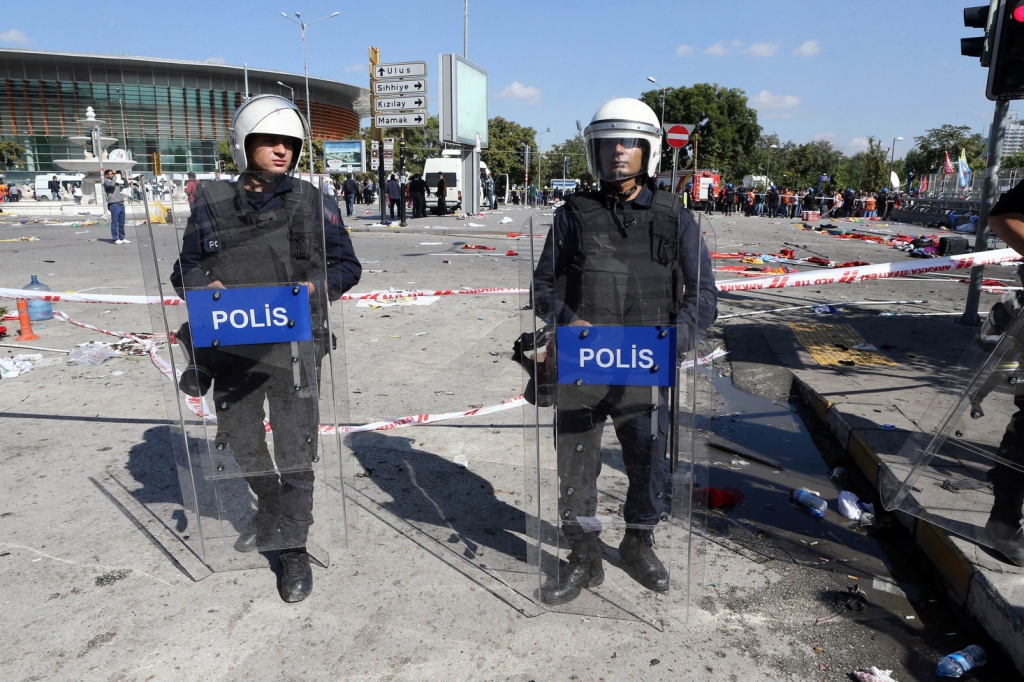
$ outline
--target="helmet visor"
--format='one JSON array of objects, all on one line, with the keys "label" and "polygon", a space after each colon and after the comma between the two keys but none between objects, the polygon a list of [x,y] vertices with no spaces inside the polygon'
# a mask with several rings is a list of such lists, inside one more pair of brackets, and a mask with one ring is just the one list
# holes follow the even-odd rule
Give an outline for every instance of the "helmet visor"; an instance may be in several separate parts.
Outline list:
[{"label": "helmet visor", "polygon": [[645,172],[650,154],[650,142],[642,137],[598,137],[589,139],[590,150],[599,179],[603,181],[617,181],[640,175]]}]

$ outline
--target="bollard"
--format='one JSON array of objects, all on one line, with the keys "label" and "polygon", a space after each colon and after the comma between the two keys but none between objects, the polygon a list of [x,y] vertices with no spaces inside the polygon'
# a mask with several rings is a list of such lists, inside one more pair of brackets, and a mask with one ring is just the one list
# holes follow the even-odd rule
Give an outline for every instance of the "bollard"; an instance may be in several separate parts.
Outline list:
[{"label": "bollard", "polygon": [[16,340],[20,342],[37,340],[40,338],[33,333],[30,319],[28,311],[28,307],[27,300],[23,299],[18,299],[17,304],[21,328],[20,333]]}]

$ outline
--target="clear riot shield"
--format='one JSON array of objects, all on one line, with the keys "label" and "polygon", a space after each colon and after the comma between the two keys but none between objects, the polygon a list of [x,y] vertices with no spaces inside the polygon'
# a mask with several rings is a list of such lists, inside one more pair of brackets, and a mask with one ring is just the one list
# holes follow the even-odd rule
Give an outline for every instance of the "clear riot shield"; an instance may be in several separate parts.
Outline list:
[{"label": "clear riot shield", "polygon": [[148,229],[137,230],[146,293],[160,303],[150,306],[157,339],[165,341],[151,350],[152,360],[168,378],[163,383],[170,430],[152,435],[157,457],[166,457],[179,474],[180,502],[171,495],[141,502],[186,549],[166,547],[197,578],[204,574],[187,567],[190,553],[210,572],[267,566],[265,552],[305,546],[314,562],[327,566],[330,552],[347,544],[347,523],[352,520],[343,485],[346,460],[337,424],[348,421],[344,346],[337,341],[342,326],[337,251],[341,228],[336,212],[326,211],[321,188],[292,176],[280,180],[270,204],[252,200],[261,181],[244,174],[236,181],[204,182],[195,203],[164,198],[162,212],[146,194]]},{"label": "clear riot shield", "polygon": [[895,458],[887,458],[878,483],[885,509],[903,511],[982,545],[993,548],[1024,564],[1024,537],[1019,526],[1024,495],[1024,440],[1020,437],[1024,387],[1024,316],[1018,314],[1002,337],[991,336],[970,345],[954,368],[942,371],[944,382],[934,390],[929,404]]},{"label": "clear riot shield", "polygon": [[[524,307],[521,350],[528,372],[524,395],[529,404],[524,419],[525,449],[529,479],[526,494],[530,565],[537,571],[533,596],[544,608],[587,615],[646,620],[651,622],[686,621],[698,596],[703,572],[702,491],[707,484],[706,455],[700,442],[696,414],[710,403],[708,365],[697,360],[709,354],[703,334],[713,319],[714,296],[701,296],[701,285],[713,287],[713,273],[701,271],[702,232],[694,224],[677,237],[674,226],[626,225],[609,219],[586,224],[579,232],[536,240],[534,258],[521,269],[523,285],[533,294]],[[545,235],[546,229],[535,221],[530,225],[533,235]]]},{"label": "clear riot shield", "polygon": [[[541,614],[531,597],[537,577],[527,564],[522,438],[521,368],[508,359],[519,330],[518,260],[529,256],[529,236],[507,237],[502,234],[434,239],[420,260],[431,262],[429,277],[459,274],[459,282],[488,288],[436,296],[400,289],[414,275],[364,276],[359,289],[376,293],[346,304],[346,340],[351,396],[351,416],[342,438],[357,459],[353,498],[362,514],[372,515],[403,536],[410,561],[422,560],[425,553],[527,615]],[[401,250],[423,242],[424,236],[388,235],[365,265],[378,273],[403,272],[409,261]],[[451,286],[455,279],[433,285]]]}]

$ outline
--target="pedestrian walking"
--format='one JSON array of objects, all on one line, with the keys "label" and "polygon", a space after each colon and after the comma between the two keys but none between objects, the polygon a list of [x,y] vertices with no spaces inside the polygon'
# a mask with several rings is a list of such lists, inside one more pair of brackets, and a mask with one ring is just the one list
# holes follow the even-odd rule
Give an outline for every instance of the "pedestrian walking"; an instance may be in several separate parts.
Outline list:
[{"label": "pedestrian walking", "polygon": [[447,200],[447,184],[443,173],[438,173],[437,194],[437,211],[439,216],[443,217],[447,215],[446,198]]},{"label": "pedestrian walking", "polygon": [[398,182],[395,175],[392,174],[385,186],[385,191],[387,195],[389,207],[389,214],[392,221],[396,220],[396,212],[399,208],[399,204],[402,199],[401,186]]},{"label": "pedestrian walking", "polygon": [[107,207],[110,214],[110,225],[112,241],[118,245],[131,243],[125,237],[125,215],[124,198],[121,191],[121,186],[115,181],[114,170],[106,169],[102,185],[106,198]]},{"label": "pedestrian walking", "polygon": [[410,195],[412,199],[413,214],[413,218],[426,218],[426,196],[429,192],[426,182],[423,179],[421,174],[417,173],[412,176],[409,186]]},{"label": "pedestrian walking", "polygon": [[201,187],[201,183],[197,178],[195,172],[189,172],[187,175],[187,181],[185,187],[185,193],[190,206],[194,204]]},{"label": "pedestrian walking", "polygon": [[350,217],[353,215],[355,201],[360,190],[359,186],[352,173],[348,173],[346,179],[342,185],[342,192],[346,207],[347,216]]},{"label": "pedestrian walking", "polygon": [[50,194],[50,200],[57,202],[61,201],[60,187],[60,183],[57,175],[54,175],[51,180],[47,183]]}]

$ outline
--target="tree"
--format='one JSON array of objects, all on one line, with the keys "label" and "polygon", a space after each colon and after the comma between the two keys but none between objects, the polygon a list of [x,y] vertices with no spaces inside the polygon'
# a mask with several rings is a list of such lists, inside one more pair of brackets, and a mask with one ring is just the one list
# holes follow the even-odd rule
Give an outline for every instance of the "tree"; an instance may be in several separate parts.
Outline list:
[{"label": "tree", "polygon": [[779,187],[804,188],[817,187],[819,174],[827,174],[833,179],[823,184],[823,188],[832,189],[841,185],[843,167],[846,157],[827,140],[817,140],[812,142],[797,145],[792,142],[788,142],[773,150],[770,175]]},{"label": "tree", "polygon": [[1009,155],[1003,156],[1001,160],[1001,167],[1008,169],[1017,169],[1024,168],[1024,149],[1022,149]]},{"label": "tree", "polygon": [[869,136],[868,141],[868,150],[857,153],[845,160],[840,171],[837,175],[839,187],[851,187],[859,191],[866,191],[873,192],[889,185],[888,151],[882,148],[881,141]]},{"label": "tree", "polygon": [[[494,178],[507,173],[512,184],[523,184],[525,170],[519,158],[519,151],[525,143],[536,151],[536,131],[530,127],[526,127],[498,116],[489,120],[489,148],[483,151],[482,158]],[[531,170],[536,174],[536,158],[531,158]]]},{"label": "tree", "polygon": [[[717,168],[728,181],[741,177],[744,171],[749,169],[751,155],[755,153],[762,128],[757,121],[757,113],[747,105],[747,98],[743,90],[725,88],[715,84],[701,83],[691,87],[666,88],[665,121],[694,124],[698,139],[698,167]],[[662,93],[659,89],[643,92],[640,98],[656,112],[660,111]],[[671,149],[663,152],[662,169],[671,169]]]},{"label": "tree", "polygon": [[228,172],[237,172],[238,170],[234,162],[231,152],[230,144],[228,140],[220,140],[217,145],[217,155],[218,161],[223,161],[225,164],[225,170]]},{"label": "tree", "polygon": [[560,143],[553,144],[551,149],[545,153],[542,163],[543,175],[541,179],[545,184],[549,185],[552,178],[562,178],[564,170],[563,164],[566,157],[569,157],[569,172],[567,179],[574,179],[582,182],[592,182],[593,178],[589,173],[586,158],[585,142],[582,134],[577,133],[577,135]]},{"label": "tree", "polygon": [[25,147],[14,142],[6,141],[0,142],[0,159],[3,163],[5,168],[9,169],[12,166],[21,165],[21,159],[24,155],[26,151]]},{"label": "tree", "polygon": [[906,171],[912,171],[918,176],[941,171],[947,151],[952,161],[958,157],[961,149],[965,149],[968,165],[975,170],[984,168],[985,140],[980,134],[970,132],[970,127],[945,124],[938,128],[926,130],[925,135],[915,137],[915,147],[908,151],[905,160]]}]

